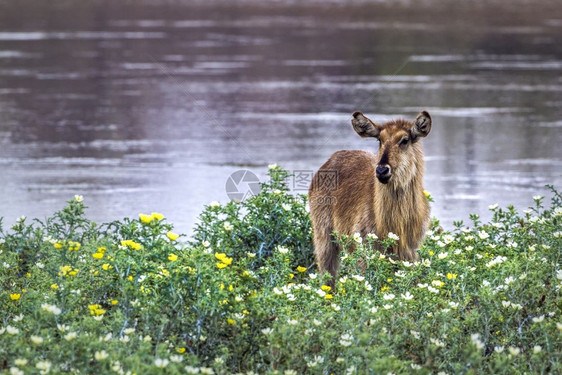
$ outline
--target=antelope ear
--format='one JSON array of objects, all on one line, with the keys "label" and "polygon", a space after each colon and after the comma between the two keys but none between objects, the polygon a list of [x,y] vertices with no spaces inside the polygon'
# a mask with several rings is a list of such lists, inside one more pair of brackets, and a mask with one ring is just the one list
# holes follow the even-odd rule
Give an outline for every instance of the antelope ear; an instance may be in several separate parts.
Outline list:
[{"label": "antelope ear", "polygon": [[413,125],[410,131],[412,140],[414,142],[418,141],[420,138],[425,137],[430,133],[432,122],[431,118],[428,112],[422,110],[419,114],[415,120]]},{"label": "antelope ear", "polygon": [[353,128],[359,136],[364,137],[373,137],[378,139],[380,132],[380,126],[376,124],[366,117],[360,112],[353,112],[353,117],[351,121]]}]

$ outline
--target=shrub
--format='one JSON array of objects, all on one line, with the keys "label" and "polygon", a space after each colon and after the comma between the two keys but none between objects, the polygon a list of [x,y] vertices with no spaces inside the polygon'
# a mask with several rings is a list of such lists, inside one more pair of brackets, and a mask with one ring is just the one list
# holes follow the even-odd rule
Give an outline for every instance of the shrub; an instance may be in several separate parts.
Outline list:
[{"label": "shrub", "polygon": [[561,299],[562,197],[553,189],[552,207],[544,208],[543,197],[536,197],[534,207],[520,214],[512,207],[491,206],[493,220],[482,224],[476,215],[470,228],[458,222],[452,231],[443,231],[436,221],[420,251],[420,263],[402,262],[373,249],[389,247],[393,239],[340,237],[343,247],[353,242],[357,251],[344,255],[335,291],[325,285],[326,278],[315,272],[311,247],[311,229],[304,196],[290,196],[286,185],[287,171],[272,167],[269,181],[260,194],[241,203],[211,204],[203,212],[192,239],[182,241],[161,213],[142,214],[137,218],[97,225],[85,218],[82,198],[77,196],[64,209],[45,221],[19,219],[9,232],[0,228],[0,371],[15,373],[172,373],[264,373],[277,374],[450,373],[556,373],[561,371]]}]

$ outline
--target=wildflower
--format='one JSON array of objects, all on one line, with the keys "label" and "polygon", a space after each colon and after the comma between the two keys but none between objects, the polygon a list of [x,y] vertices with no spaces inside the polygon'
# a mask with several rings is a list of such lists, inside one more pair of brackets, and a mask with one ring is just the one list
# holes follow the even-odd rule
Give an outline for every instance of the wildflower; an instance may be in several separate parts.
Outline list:
[{"label": "wildflower", "polygon": [[62,312],[61,309],[54,305],[50,305],[50,304],[45,303],[41,305],[41,307],[42,309],[55,315],[59,315]]},{"label": "wildflower", "polygon": [[384,294],[383,297],[384,300],[393,300],[395,297],[395,295],[393,294]]},{"label": "wildflower", "polygon": [[360,234],[361,233],[356,232],[355,234],[354,232],[353,239],[356,243],[361,244],[363,240]]},{"label": "wildflower", "polygon": [[541,352],[542,351],[542,347],[539,345],[535,345],[533,348],[533,353],[537,354]]},{"label": "wildflower", "polygon": [[351,345],[353,340],[354,339],[352,335],[348,334],[343,334],[341,337],[339,342],[340,344],[341,345],[346,347]]},{"label": "wildflower", "polygon": [[497,353],[502,353],[504,350],[504,346],[496,346],[495,348],[494,346],[494,351]]},{"label": "wildflower", "polygon": [[102,265],[102,269],[107,271],[108,270],[111,268],[111,265],[107,263],[106,263]]},{"label": "wildflower", "polygon": [[121,246],[123,246],[133,250],[140,250],[142,247],[143,246],[139,243],[137,243],[132,240],[123,240],[120,242]]},{"label": "wildflower", "polygon": [[83,200],[83,196],[81,195],[75,195],[74,198],[76,202],[82,202]]},{"label": "wildflower", "polygon": [[328,300],[333,299],[333,295],[331,294],[327,294],[323,297]]},{"label": "wildflower", "polygon": [[227,321],[228,324],[231,325],[235,325],[236,323],[236,321],[234,319],[230,318],[228,318]]},{"label": "wildflower", "polygon": [[448,256],[448,252],[442,252],[444,253],[439,253],[438,255],[438,259],[444,259]]},{"label": "wildflower", "polygon": [[92,254],[92,257],[96,259],[102,259],[104,255],[104,253],[99,252],[95,252],[97,253]]},{"label": "wildflower", "polygon": [[498,204],[497,203],[489,206],[488,205],[488,209],[492,211],[493,211],[498,208]]},{"label": "wildflower", "polygon": [[10,294],[10,299],[16,301],[14,300],[19,300],[21,296],[21,294],[19,293],[12,293],[14,294]]},{"label": "wildflower", "polygon": [[154,219],[155,218],[151,215],[149,215],[141,213],[140,212],[139,217],[140,221],[145,224],[147,224],[151,223]]},{"label": "wildflower", "polygon": [[16,367],[11,367],[10,370],[10,375],[24,375],[24,372]]},{"label": "wildflower", "polygon": [[71,341],[77,337],[77,333],[75,332],[70,332],[64,336],[64,339],[68,341]]},{"label": "wildflower", "polygon": [[51,363],[48,361],[38,361],[35,367],[45,374],[49,372],[51,367]]},{"label": "wildflower", "polygon": [[170,253],[168,257],[168,260],[171,261],[176,261],[178,258],[178,256],[172,253]]},{"label": "wildflower", "polygon": [[28,361],[27,359],[19,358],[14,360],[14,364],[21,367],[24,366],[28,363]]},{"label": "wildflower", "polygon": [[306,267],[299,266],[298,265],[297,270],[299,273],[304,273],[307,269]]},{"label": "wildflower", "polygon": [[278,246],[277,250],[282,254],[287,254],[289,250],[288,249],[284,247]]},{"label": "wildflower", "polygon": [[321,288],[323,291],[330,292],[332,288],[330,286],[326,285],[322,285]]},{"label": "wildflower", "polygon": [[487,232],[483,231],[479,231],[478,234],[479,238],[483,240],[487,239],[489,238],[489,234]]},{"label": "wildflower", "polygon": [[511,355],[516,356],[520,354],[520,349],[516,347],[509,347],[508,350]]},{"label": "wildflower", "polygon": [[432,285],[439,288],[443,286],[445,284],[442,281],[438,280],[433,280],[432,283]]},{"label": "wildflower", "polygon": [[80,243],[73,241],[69,241],[68,248],[71,251],[78,251],[80,249],[81,245]]},{"label": "wildflower", "polygon": [[174,241],[178,239],[179,235],[180,234],[173,233],[175,232],[168,231],[166,235],[171,241]]},{"label": "wildflower", "polygon": [[181,363],[183,361],[183,357],[178,355],[174,355],[170,356],[170,361],[176,363]]},{"label": "wildflower", "polygon": [[451,308],[453,309],[457,309],[459,305],[459,304],[460,303],[451,301],[448,303]]},{"label": "wildflower", "polygon": [[216,207],[220,206],[220,203],[217,201],[211,201],[209,204],[210,207]]},{"label": "wildflower", "polygon": [[437,294],[439,293],[439,289],[434,288],[431,286],[429,286],[427,287],[428,291],[429,291],[433,293]]},{"label": "wildflower", "polygon": [[428,200],[431,196],[431,193],[429,191],[425,190],[423,190],[424,195]]},{"label": "wildflower", "polygon": [[91,304],[93,305],[88,305],[89,311],[90,309],[90,314],[96,316],[100,316],[104,314],[105,314],[106,310],[101,307],[101,305],[97,304]]},{"label": "wildflower", "polygon": [[19,333],[19,329],[15,327],[9,325],[7,326],[6,327],[6,332],[11,335],[15,335]]},{"label": "wildflower", "polygon": [[447,273],[446,277],[448,278],[446,279],[453,280],[451,279],[456,279],[457,275],[458,274],[448,273]]},{"label": "wildflower", "polygon": [[503,307],[508,308],[511,304],[511,302],[509,301],[502,301],[502,303]]},{"label": "wildflower", "polygon": [[543,321],[544,319],[544,315],[540,315],[542,316],[534,317],[533,316],[532,320],[534,323],[538,323]]},{"label": "wildflower", "polygon": [[44,340],[41,336],[32,335],[31,334],[30,339],[32,343],[37,345],[42,344]]},{"label": "wildflower", "polygon": [[94,355],[94,358],[98,361],[104,360],[105,359],[109,356],[107,352],[104,350],[100,351],[96,351]]},{"label": "wildflower", "polygon": [[160,221],[164,219],[164,215],[160,213],[154,212],[152,212],[151,215],[153,219]]},{"label": "wildflower", "polygon": [[413,299],[414,297],[408,290],[406,293],[401,295],[404,300],[408,301]]},{"label": "wildflower", "polygon": [[369,240],[373,241],[378,239],[378,236],[376,234],[372,233],[368,233],[366,236]]},{"label": "wildflower", "polygon": [[223,226],[226,231],[231,231],[233,228],[234,227],[230,224],[231,223],[227,221],[223,223]]},{"label": "wildflower", "polygon": [[180,347],[176,349],[176,352],[180,354],[183,354],[186,350],[186,348],[184,347]]},{"label": "wildflower", "polygon": [[399,236],[393,233],[394,232],[389,232],[388,234],[388,238],[392,239],[393,240],[397,241],[399,240]]},{"label": "wildflower", "polygon": [[544,197],[540,195],[536,195],[532,197],[534,198],[533,199],[538,202],[542,200]]},{"label": "wildflower", "polygon": [[480,350],[484,348],[484,345],[480,339],[480,334],[476,333],[471,335],[471,339],[472,343],[476,346],[476,348]]},{"label": "wildflower", "polygon": [[445,347],[445,343],[442,341],[438,339],[434,338],[430,338],[430,342],[436,346],[439,347]]},{"label": "wildflower", "polygon": [[268,167],[268,169],[273,170],[277,169],[278,167],[276,163],[272,163],[274,164],[269,164]]}]

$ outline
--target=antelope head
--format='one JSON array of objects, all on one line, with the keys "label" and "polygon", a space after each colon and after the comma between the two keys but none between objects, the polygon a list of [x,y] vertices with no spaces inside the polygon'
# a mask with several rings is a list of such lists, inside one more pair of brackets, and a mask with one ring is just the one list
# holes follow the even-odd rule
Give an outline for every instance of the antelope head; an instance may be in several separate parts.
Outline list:
[{"label": "antelope head", "polygon": [[376,178],[383,184],[387,184],[390,182],[396,186],[405,186],[415,177],[418,172],[418,166],[422,160],[423,156],[421,148],[417,142],[422,138],[427,136],[430,132],[432,123],[430,115],[426,111],[422,111],[413,122],[402,120],[389,121],[380,125],[375,123],[365,116],[360,112],[353,113],[351,122],[354,129],[361,137],[369,137],[379,139],[379,147],[375,172]]}]

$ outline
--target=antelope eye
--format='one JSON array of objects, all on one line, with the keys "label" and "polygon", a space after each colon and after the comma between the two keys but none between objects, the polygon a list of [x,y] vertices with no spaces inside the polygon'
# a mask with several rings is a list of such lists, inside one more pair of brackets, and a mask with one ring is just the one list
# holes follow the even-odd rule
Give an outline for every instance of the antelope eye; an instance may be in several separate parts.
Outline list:
[{"label": "antelope eye", "polygon": [[404,138],[399,142],[399,146],[405,146],[408,142],[408,138]]}]

